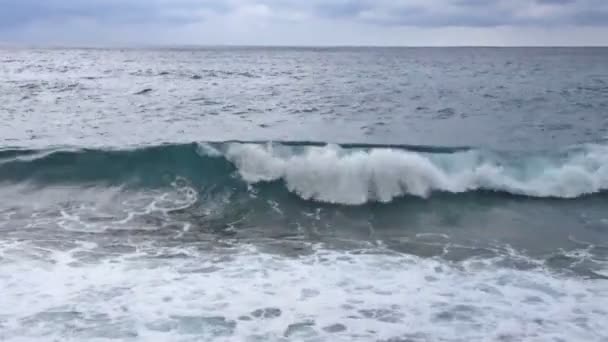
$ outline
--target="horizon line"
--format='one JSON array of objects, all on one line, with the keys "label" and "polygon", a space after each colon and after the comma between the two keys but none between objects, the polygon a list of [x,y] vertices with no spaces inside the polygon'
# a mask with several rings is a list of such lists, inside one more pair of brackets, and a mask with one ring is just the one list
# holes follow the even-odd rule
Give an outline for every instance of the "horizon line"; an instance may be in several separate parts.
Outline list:
[{"label": "horizon line", "polygon": [[10,43],[0,42],[0,48],[46,49],[131,49],[135,50],[140,49],[194,49],[217,48],[287,48],[298,49],[296,48],[309,49],[354,48],[608,48],[608,45],[476,45],[472,44],[452,45],[371,45],[360,44],[312,45],[303,44],[301,45],[296,44],[292,45],[282,44],[121,44],[93,45],[82,44],[28,43]]}]

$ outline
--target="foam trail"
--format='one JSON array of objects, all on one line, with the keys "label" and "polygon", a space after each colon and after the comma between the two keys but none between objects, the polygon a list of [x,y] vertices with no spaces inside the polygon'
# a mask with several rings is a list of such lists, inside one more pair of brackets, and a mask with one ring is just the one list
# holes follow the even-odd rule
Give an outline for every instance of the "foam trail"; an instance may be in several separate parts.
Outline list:
[{"label": "foam trail", "polygon": [[299,154],[285,154],[268,146],[245,144],[232,144],[227,148],[225,156],[236,166],[241,177],[249,183],[283,180],[289,190],[306,199],[352,205],[357,205],[372,201],[389,202],[394,198],[408,195],[427,197],[434,191],[457,193],[479,190],[497,191],[534,197],[573,198],[598,192],[608,189],[608,146],[588,146],[583,150],[562,160],[535,159],[506,162],[483,157],[479,151],[470,151],[439,155],[426,154],[394,149],[346,150],[337,146],[309,147]]}]

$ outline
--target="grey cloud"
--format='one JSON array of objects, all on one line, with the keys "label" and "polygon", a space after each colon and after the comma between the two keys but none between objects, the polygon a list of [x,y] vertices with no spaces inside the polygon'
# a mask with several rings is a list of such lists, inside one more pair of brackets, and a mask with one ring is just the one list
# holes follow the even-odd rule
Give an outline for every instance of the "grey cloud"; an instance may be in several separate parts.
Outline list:
[{"label": "grey cloud", "polygon": [[369,0],[359,8],[370,8],[379,15],[371,18],[362,16],[363,11],[354,16],[364,20],[370,20],[378,24],[426,27],[446,27],[450,26],[469,27],[521,26],[538,26],[542,27],[560,25],[593,26],[608,26],[608,1],[602,0],[486,0],[437,0],[424,2],[420,1],[375,1]]},{"label": "grey cloud", "polygon": [[43,21],[61,21],[76,18],[86,18],[101,22],[124,24],[147,22],[157,22],[161,23],[172,22],[185,22],[198,19],[192,13],[197,10],[205,9],[214,12],[222,13],[230,10],[229,5],[224,1],[207,0],[203,1],[191,0],[167,0],[163,1],[155,0],[66,0],[0,0],[0,27],[16,27]]},{"label": "grey cloud", "polygon": [[[33,36],[55,37],[59,39],[78,35],[74,30],[84,21],[91,33],[97,33],[101,36],[123,35],[135,39],[154,41],[156,34],[165,34],[172,37],[177,35],[171,32],[188,32],[192,40],[214,39],[224,34],[238,36],[256,29],[270,36],[276,33],[286,37],[290,29],[306,31],[303,27],[322,24],[330,30],[334,27],[344,35],[350,34],[349,28],[360,27],[379,32],[387,32],[402,29],[449,29],[496,30],[502,28],[549,29],[562,28],[608,28],[608,0],[0,0],[0,42],[26,40]],[[269,39],[260,33],[250,39]]]},{"label": "grey cloud", "polygon": [[536,0],[537,3],[544,4],[558,4],[562,5],[565,4],[569,4],[574,2],[577,0]]},{"label": "grey cloud", "polygon": [[310,13],[321,18],[337,18],[383,25],[427,27],[448,27],[452,26],[467,27],[522,26],[544,26],[565,25],[588,26],[608,26],[608,1],[604,0],[419,0],[310,0],[306,2],[293,0],[261,0],[258,2],[266,4],[271,8],[291,8]]},{"label": "grey cloud", "polygon": [[315,13],[319,14],[320,16],[332,18],[356,17],[362,12],[373,8],[373,5],[370,4],[363,1],[358,1],[341,1],[337,2],[333,1],[322,2],[315,5],[314,8]]}]

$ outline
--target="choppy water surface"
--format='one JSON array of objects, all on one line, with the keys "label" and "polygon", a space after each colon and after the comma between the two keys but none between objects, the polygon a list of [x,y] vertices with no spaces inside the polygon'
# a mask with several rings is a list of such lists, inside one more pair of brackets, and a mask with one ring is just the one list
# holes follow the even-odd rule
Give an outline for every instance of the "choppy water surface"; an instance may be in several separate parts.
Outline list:
[{"label": "choppy water surface", "polygon": [[0,341],[111,341],[608,341],[608,144],[608,49],[321,49],[217,48],[169,50],[0,50],[0,261]]}]

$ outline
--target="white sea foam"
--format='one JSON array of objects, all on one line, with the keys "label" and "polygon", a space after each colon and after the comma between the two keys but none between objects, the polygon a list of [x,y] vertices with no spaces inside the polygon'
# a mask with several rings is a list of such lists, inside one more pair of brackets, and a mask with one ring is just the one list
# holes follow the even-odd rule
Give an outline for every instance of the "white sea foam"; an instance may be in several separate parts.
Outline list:
[{"label": "white sea foam", "polygon": [[408,195],[426,197],[435,191],[458,193],[479,190],[497,191],[536,197],[573,198],[602,191],[608,189],[608,146],[591,146],[563,160],[545,160],[535,159],[515,161],[511,164],[481,157],[479,152],[471,151],[448,154],[425,154],[393,149],[379,149],[351,151],[334,146],[307,148],[303,153],[293,154],[279,153],[269,146],[249,144],[232,144],[227,148],[226,157],[235,164],[241,177],[246,181],[252,183],[283,180],[289,189],[303,198],[326,202],[356,205],[371,201],[388,202],[397,197]]},{"label": "white sea foam", "polygon": [[176,247],[171,251],[185,257],[165,259],[156,258],[159,249],[140,246],[136,252],[95,261],[81,261],[78,256],[96,249],[95,244],[83,243],[71,251],[46,250],[40,259],[34,256],[43,252],[23,241],[14,242],[4,241],[0,245],[0,339],[7,341],[91,340],[160,341],[303,341],[369,341],[382,340],[447,341],[605,341],[608,336],[607,319],[608,293],[604,281],[560,276],[538,269],[525,271],[498,267],[491,259],[472,261],[455,267],[443,261],[396,254],[354,253],[317,249],[314,254],[297,258],[266,254],[246,245],[232,250],[229,255],[185,247]]}]

